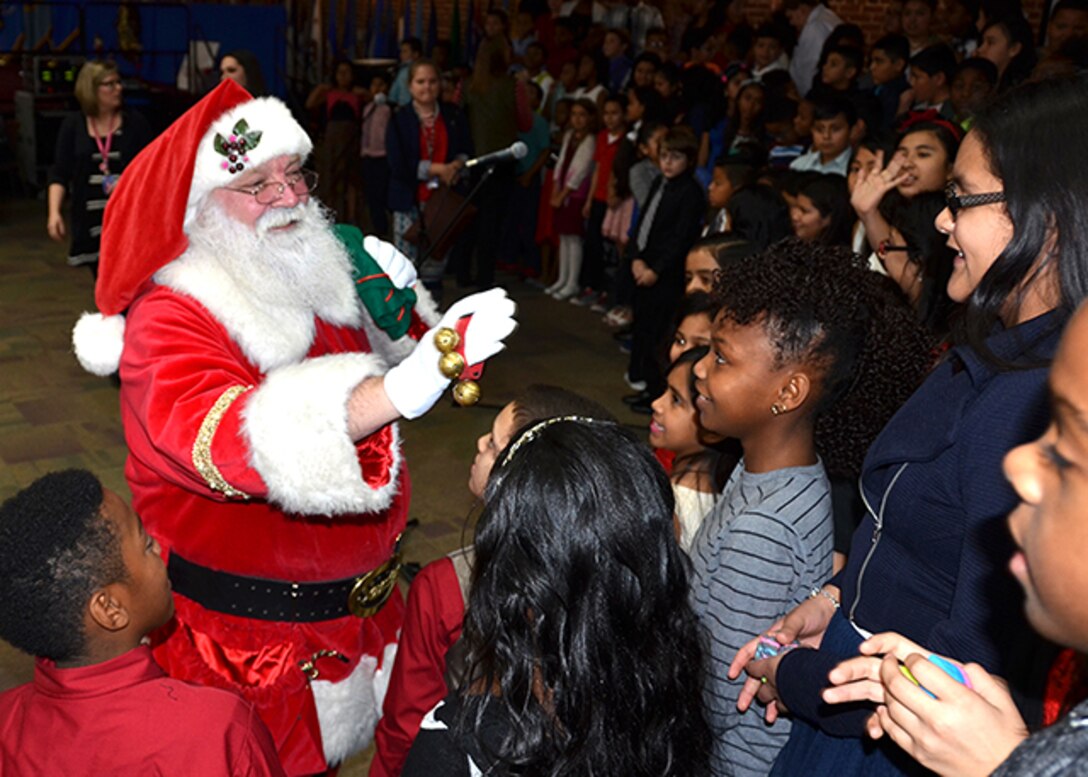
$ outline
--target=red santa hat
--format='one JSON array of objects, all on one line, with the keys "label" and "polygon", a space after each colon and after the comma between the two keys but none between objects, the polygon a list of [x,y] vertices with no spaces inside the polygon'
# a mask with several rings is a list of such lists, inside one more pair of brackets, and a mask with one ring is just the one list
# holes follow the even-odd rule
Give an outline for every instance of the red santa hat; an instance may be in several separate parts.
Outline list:
[{"label": "red santa hat", "polygon": [[86,370],[101,375],[116,371],[123,346],[123,322],[120,317],[154,273],[180,256],[188,247],[187,232],[206,197],[217,188],[229,185],[240,173],[281,155],[309,156],[313,142],[279,99],[268,97],[255,99],[232,80],[225,80],[146,147],[127,166],[109,200],[104,215],[95,298],[100,314],[83,314],[72,335],[77,357]]}]

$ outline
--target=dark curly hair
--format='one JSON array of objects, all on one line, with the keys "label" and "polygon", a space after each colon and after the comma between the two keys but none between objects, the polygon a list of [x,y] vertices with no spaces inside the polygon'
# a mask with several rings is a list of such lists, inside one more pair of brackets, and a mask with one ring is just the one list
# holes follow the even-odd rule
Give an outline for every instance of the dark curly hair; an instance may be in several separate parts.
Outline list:
[{"label": "dark curly hair", "polygon": [[0,582],[5,594],[0,599],[0,637],[27,653],[60,662],[79,657],[85,650],[84,614],[93,591],[126,577],[119,538],[113,533],[110,523],[102,518],[103,489],[99,480],[86,470],[67,470],[43,476],[0,506]]},{"label": "dark curly hair", "polygon": [[[521,431],[499,457],[486,491],[486,508],[476,535],[476,559],[462,637],[468,646],[468,675],[461,688],[462,705],[455,725],[462,736],[472,737],[506,775],[685,775],[707,774],[711,736],[702,708],[703,659],[696,618],[688,598],[689,564],[673,536],[673,494],[668,478],[641,440],[615,423],[555,419]],[[497,712],[510,723],[498,747],[485,749],[480,727]]]},{"label": "dark curly hair", "polygon": [[859,474],[866,450],[888,419],[921,383],[931,363],[931,339],[889,279],[867,269],[865,260],[844,247],[813,244],[791,238],[780,242],[748,260],[731,264],[718,274],[714,291],[723,308],[722,315],[742,326],[759,321],[776,349],[777,364],[798,363],[812,364],[822,371],[822,391],[810,412],[815,413],[815,442],[829,475],[852,477]]}]

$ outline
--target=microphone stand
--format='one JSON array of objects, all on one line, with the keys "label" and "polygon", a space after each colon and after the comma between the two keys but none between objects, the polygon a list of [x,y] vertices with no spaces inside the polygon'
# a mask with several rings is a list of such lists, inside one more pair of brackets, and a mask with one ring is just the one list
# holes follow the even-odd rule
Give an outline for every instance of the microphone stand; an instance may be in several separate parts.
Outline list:
[{"label": "microphone stand", "polygon": [[465,210],[482,188],[493,173],[499,160],[483,165],[483,170],[477,182],[460,204],[458,208],[434,241],[429,240],[425,230],[425,222],[421,213],[420,222],[421,227],[420,238],[420,249],[418,253],[417,266],[421,267],[425,261],[429,259],[435,246],[440,245],[450,230],[458,221]]}]

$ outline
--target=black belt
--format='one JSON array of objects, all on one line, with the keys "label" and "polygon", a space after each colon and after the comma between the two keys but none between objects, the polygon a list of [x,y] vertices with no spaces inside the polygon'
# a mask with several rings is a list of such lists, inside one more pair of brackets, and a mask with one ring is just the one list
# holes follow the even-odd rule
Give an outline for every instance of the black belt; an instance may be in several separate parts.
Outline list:
[{"label": "black belt", "polygon": [[375,569],[360,576],[331,581],[313,582],[289,582],[238,575],[209,568],[190,561],[171,551],[167,569],[174,591],[213,611],[260,620],[295,622],[310,622],[330,620],[352,615],[370,617],[379,611],[392,593],[401,567],[400,540],[399,536],[393,555]]}]

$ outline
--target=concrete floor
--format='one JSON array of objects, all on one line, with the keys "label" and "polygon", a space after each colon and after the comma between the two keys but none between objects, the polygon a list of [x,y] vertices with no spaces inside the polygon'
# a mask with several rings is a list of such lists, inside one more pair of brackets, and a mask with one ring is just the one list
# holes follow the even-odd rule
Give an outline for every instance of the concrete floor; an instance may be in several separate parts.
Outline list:
[{"label": "concrete floor", "polygon": [[[46,472],[69,467],[85,467],[97,473],[106,486],[129,498],[123,472],[126,451],[118,413],[117,390],[113,384],[82,371],[71,353],[70,330],[82,310],[94,310],[92,278],[87,270],[65,266],[65,248],[45,236],[45,203],[31,200],[0,200],[0,385],[0,499],[4,499]],[[519,305],[519,330],[508,340],[508,349],[489,364],[481,382],[483,400],[468,410],[443,401],[424,418],[400,424],[413,482],[411,515],[421,523],[407,543],[407,558],[425,563],[458,547],[471,533],[467,524],[473,505],[465,484],[478,436],[488,429],[496,412],[522,387],[531,383],[550,383],[575,390],[602,403],[624,421],[645,429],[645,418],[631,414],[619,399],[627,390],[622,380],[627,363],[598,315],[569,304],[557,302],[512,277],[499,274],[499,280]],[[31,660],[0,641],[0,691],[29,680],[32,670]],[[343,766],[342,777],[365,775],[370,755],[364,752]],[[447,284],[447,297],[461,293]]]}]

